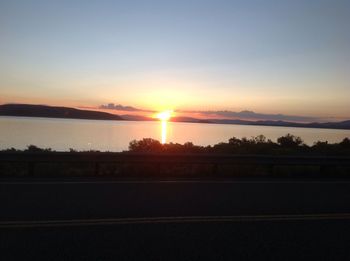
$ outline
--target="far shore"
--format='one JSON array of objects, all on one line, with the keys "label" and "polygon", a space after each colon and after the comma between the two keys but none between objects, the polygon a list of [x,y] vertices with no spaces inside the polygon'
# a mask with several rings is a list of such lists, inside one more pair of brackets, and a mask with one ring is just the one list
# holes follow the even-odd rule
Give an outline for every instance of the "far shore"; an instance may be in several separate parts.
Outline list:
[{"label": "far shore", "polygon": [[[336,127],[318,126],[314,126],[307,124],[292,123],[289,125],[277,125],[260,123],[256,122],[236,123],[209,121],[211,120],[193,121],[179,121],[172,119],[168,122],[176,123],[203,124],[227,125],[232,125],[255,126],[275,127],[290,128],[294,128],[317,129],[340,130],[350,130],[350,127],[346,126],[347,127]],[[77,120],[100,121],[117,121],[140,122],[156,122],[160,120],[151,118],[139,120],[140,119],[121,119],[117,120],[113,119],[96,119],[78,118],[60,117],[38,116],[27,116],[5,115],[0,115],[0,118],[4,117],[27,118],[58,119],[63,120],[67,119],[68,120]]]},{"label": "far shore", "polygon": [[[87,110],[83,110],[66,107],[57,107],[42,105],[16,104],[5,104],[0,106],[0,116],[29,117],[51,118],[68,119],[100,120],[114,120],[121,121],[119,120],[136,121],[158,121],[155,118],[135,115],[118,115],[105,112]],[[328,122],[322,123],[318,122],[308,123],[304,123],[270,120],[265,120],[253,121],[237,119],[215,119],[211,118],[207,119],[200,119],[188,117],[174,117],[169,120],[171,122],[198,123],[217,124],[228,124],[241,125],[262,126],[287,127],[306,128],[337,129],[350,130],[350,120],[339,122]]]}]

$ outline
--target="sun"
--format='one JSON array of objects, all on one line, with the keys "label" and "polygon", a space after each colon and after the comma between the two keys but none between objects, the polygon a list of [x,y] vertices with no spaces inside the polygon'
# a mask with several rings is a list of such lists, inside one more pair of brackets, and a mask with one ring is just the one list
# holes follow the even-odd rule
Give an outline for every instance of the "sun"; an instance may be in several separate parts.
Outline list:
[{"label": "sun", "polygon": [[161,143],[164,144],[166,143],[167,135],[167,127],[169,119],[171,118],[173,114],[173,110],[168,110],[157,113],[152,117],[159,119],[161,122]]},{"label": "sun", "polygon": [[157,113],[155,117],[162,121],[168,121],[171,117],[173,113],[173,111],[171,110],[168,110],[164,111]]}]

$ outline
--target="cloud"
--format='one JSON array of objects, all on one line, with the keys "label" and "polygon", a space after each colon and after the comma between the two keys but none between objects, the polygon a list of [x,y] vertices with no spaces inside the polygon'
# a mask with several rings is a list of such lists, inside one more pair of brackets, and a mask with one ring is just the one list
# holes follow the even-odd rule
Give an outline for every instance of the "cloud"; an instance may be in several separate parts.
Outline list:
[{"label": "cloud", "polygon": [[270,114],[254,113],[256,112],[246,110],[238,112],[230,111],[225,111],[227,110],[223,111],[181,111],[179,112],[188,113],[199,113],[210,118],[210,117],[230,119],[234,119],[255,120],[262,120],[281,121],[304,122],[311,122],[318,121],[321,119],[320,118],[305,116],[288,115],[278,114]]},{"label": "cloud", "polygon": [[139,112],[154,112],[150,110],[146,110],[137,108],[130,106],[124,106],[120,104],[108,103],[110,104],[104,105],[99,106],[99,109],[103,109],[116,110],[122,111]]},{"label": "cloud", "polygon": [[[185,110],[177,110],[175,111],[184,115],[182,116],[191,115],[192,118],[194,113],[202,119],[231,119],[248,120],[257,121],[261,120],[268,121],[285,121],[294,122],[307,123],[321,121],[325,121],[325,119],[315,117],[305,116],[292,115],[276,114],[271,114],[257,113],[249,110],[245,110],[238,112],[226,110],[214,111],[207,111]],[[108,103],[110,104],[102,105],[98,109],[103,109],[123,111],[136,112],[154,112],[156,111],[142,109],[129,106],[124,106],[120,104]]]}]

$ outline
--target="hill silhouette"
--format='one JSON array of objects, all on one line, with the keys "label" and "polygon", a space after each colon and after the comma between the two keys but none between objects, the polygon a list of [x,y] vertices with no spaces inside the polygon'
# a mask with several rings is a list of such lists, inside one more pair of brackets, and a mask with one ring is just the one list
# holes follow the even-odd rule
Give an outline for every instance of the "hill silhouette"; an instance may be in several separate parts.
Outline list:
[{"label": "hill silhouette", "polygon": [[245,125],[266,126],[270,126],[291,127],[312,128],[319,128],[340,129],[350,129],[350,120],[338,122],[329,122],[321,123],[317,122],[307,123],[299,123],[295,122],[279,121],[264,120],[254,121],[241,120],[227,119],[211,119],[207,121],[210,121],[211,123],[222,124],[232,124]]},{"label": "hill silhouette", "polygon": [[4,105],[0,105],[0,116],[14,116],[37,117],[64,118],[79,119],[109,120],[123,120],[123,118],[117,115],[112,114],[108,113],[95,111],[85,110],[81,110],[73,108],[65,107],[57,107],[42,105],[15,104],[6,104]]}]

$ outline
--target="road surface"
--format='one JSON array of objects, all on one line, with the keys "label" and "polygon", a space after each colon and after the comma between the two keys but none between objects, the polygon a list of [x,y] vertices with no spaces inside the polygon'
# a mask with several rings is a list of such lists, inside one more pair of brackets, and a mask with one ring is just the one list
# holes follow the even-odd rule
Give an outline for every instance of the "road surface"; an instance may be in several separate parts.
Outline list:
[{"label": "road surface", "polygon": [[221,260],[297,260],[350,260],[350,182],[342,180],[208,180],[139,181],[92,180],[58,180],[0,181],[0,208],[1,256],[6,260],[24,259],[29,260],[47,259],[56,260],[146,260]]}]

